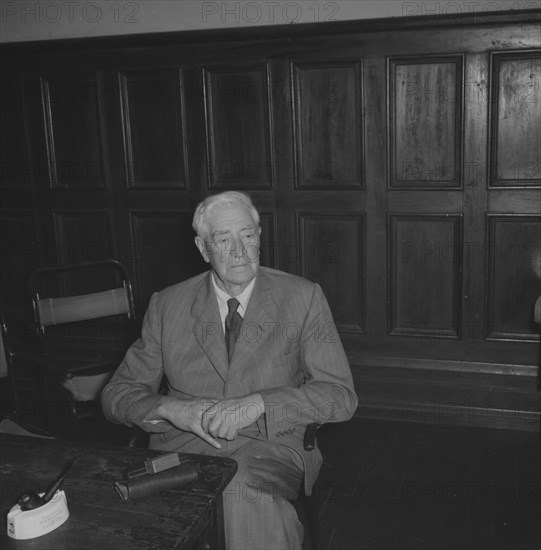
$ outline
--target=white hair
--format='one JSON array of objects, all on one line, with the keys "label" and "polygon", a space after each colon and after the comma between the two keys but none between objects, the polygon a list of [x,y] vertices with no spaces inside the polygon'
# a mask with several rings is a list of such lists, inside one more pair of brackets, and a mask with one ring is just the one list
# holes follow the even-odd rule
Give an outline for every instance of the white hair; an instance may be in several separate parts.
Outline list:
[{"label": "white hair", "polygon": [[194,214],[192,226],[197,235],[202,238],[207,237],[208,221],[208,217],[211,211],[216,207],[227,205],[241,206],[248,209],[256,225],[259,226],[260,217],[258,212],[252,202],[251,198],[245,193],[237,191],[226,191],[221,193],[209,196],[199,203]]}]

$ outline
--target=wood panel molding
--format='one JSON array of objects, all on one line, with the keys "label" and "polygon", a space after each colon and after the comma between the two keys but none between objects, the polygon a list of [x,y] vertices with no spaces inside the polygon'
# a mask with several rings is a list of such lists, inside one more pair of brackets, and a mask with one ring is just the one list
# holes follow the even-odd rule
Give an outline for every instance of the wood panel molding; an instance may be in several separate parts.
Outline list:
[{"label": "wood panel molding", "polygon": [[[494,365],[534,365],[539,359],[539,341],[527,314],[541,276],[539,242],[539,175],[535,171],[540,122],[539,102],[530,102],[531,92],[541,87],[540,34],[541,10],[471,17],[428,18],[247,29],[7,45],[1,50],[9,103],[3,108],[1,192],[4,210],[32,212],[33,218],[5,222],[12,233],[2,240],[36,252],[31,261],[44,265],[81,257],[85,243],[105,243],[98,253],[112,251],[134,277],[139,311],[144,309],[152,292],[208,269],[194,245],[191,220],[195,204],[211,193],[233,188],[249,191],[261,211],[261,262],[321,282],[348,353],[365,352],[392,363],[391,357],[428,364]],[[23,297],[22,285],[10,295],[15,267],[2,262],[3,295]],[[497,254],[511,248],[511,260],[501,261]],[[25,256],[15,264],[25,278]],[[515,159],[529,169],[513,173]],[[61,247],[76,241],[75,252]],[[515,247],[522,261],[512,261]]]},{"label": "wood panel molding", "polygon": [[58,263],[69,264],[102,260],[114,257],[114,239],[112,231],[114,225],[111,212],[106,210],[63,210],[57,209],[52,212],[55,232],[55,242],[58,253]]},{"label": "wood panel molding", "polygon": [[[102,137],[100,96],[96,73],[91,73],[78,74],[50,75],[41,76],[42,104],[43,104],[50,186],[72,189],[91,188],[96,189],[105,188],[103,157],[103,141]],[[77,132],[73,132],[73,126],[77,126]]]},{"label": "wood panel molding", "polygon": [[539,328],[534,321],[534,305],[540,293],[539,284],[541,277],[541,216],[516,215],[487,215],[487,249],[488,253],[487,274],[486,337],[489,340],[517,342],[540,342]]},{"label": "wood panel molding", "polygon": [[366,263],[365,250],[365,213],[347,214],[336,212],[308,212],[298,211],[296,215],[298,231],[298,249],[301,275],[321,285],[329,302],[337,328],[341,332],[361,334],[365,332],[365,267]]},{"label": "wood panel molding", "polygon": [[127,188],[146,189],[175,188],[185,190],[189,181],[187,164],[185,106],[182,70],[177,68],[166,69],[161,68],[152,70],[124,71],[118,74],[120,104],[123,133],[124,157],[124,166]]},{"label": "wood panel molding", "polygon": [[25,100],[26,90],[23,76],[19,75],[4,79],[0,82],[0,111],[1,115],[0,134],[0,156],[1,160],[0,186],[4,188],[29,188],[32,182],[32,175],[33,171],[28,169],[30,164],[30,157],[27,145],[28,137],[27,113],[25,107]]},{"label": "wood panel molding", "polygon": [[392,336],[417,336],[421,338],[459,339],[461,334],[462,274],[462,214],[416,214],[390,213],[388,219],[387,249],[388,253],[388,333]]},{"label": "wood panel molding", "polygon": [[435,189],[439,190],[460,189],[463,185],[463,172],[462,167],[464,132],[463,113],[464,55],[452,55],[438,56],[429,55],[417,57],[388,57],[388,67],[388,168],[390,189]]},{"label": "wood panel molding", "polygon": [[158,211],[133,211],[129,211],[131,236],[135,252],[135,279],[136,297],[138,305],[144,309],[152,293],[165,287],[182,281],[209,268],[202,259],[195,245],[192,224],[193,212],[180,210]]},{"label": "wood panel molding", "polygon": [[274,185],[276,167],[273,148],[274,136],[271,115],[273,104],[268,64],[245,66],[207,66],[203,68],[204,98],[206,123],[207,163],[207,187],[213,190],[236,189],[272,189]]},{"label": "wood panel molding", "polygon": [[295,189],[338,189],[364,188],[364,168],[365,164],[364,143],[364,102],[362,61],[337,61],[330,63],[291,63],[293,133],[295,170]]},{"label": "wood panel molding", "polygon": [[541,103],[539,99],[541,88],[541,50],[519,50],[502,53],[491,52],[490,112],[489,125],[490,130],[489,143],[489,188],[541,188]]}]

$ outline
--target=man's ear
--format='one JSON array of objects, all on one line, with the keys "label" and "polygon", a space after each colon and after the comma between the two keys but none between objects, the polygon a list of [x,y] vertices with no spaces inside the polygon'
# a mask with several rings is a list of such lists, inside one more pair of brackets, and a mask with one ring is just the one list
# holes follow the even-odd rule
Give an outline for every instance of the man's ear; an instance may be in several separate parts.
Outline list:
[{"label": "man's ear", "polygon": [[195,238],[195,243],[205,262],[209,263],[210,259],[206,249],[205,243],[201,237],[197,236]]}]

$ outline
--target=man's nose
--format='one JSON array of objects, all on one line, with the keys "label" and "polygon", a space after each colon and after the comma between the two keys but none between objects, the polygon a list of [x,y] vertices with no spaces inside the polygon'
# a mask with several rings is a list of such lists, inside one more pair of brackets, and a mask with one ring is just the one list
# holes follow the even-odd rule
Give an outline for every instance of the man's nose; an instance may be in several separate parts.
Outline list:
[{"label": "man's nose", "polygon": [[239,259],[243,257],[244,253],[244,247],[241,241],[234,241],[231,253],[235,258]]}]

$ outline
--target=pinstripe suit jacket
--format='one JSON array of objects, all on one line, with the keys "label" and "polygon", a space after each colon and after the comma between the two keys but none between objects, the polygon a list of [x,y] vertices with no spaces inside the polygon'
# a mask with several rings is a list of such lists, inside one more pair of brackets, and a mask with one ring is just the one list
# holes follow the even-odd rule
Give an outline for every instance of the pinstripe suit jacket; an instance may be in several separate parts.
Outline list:
[{"label": "pinstripe suit jacket", "polygon": [[200,397],[223,399],[259,392],[265,403],[265,414],[239,435],[273,441],[291,447],[302,456],[305,467],[306,484],[309,489],[320,466],[321,457],[318,452],[304,452],[303,437],[306,425],[312,422],[336,422],[350,419],[357,405],[357,399],[348,362],[334,325],[329,307],[320,286],[302,278],[272,269],[260,267],[243,322],[240,337],[229,365],[217,300],[211,284],[210,271],[154,294],[151,299],[143,323],[141,338],[132,345],[102,395],[104,414],[112,421],[129,425],[136,424],[151,432],[151,448],[165,450],[183,450],[189,452],[204,452],[211,446],[193,434],[179,430],[166,422],[148,423],[158,402],[163,396],[158,393],[162,375],[166,376],[169,395],[181,398]]}]

